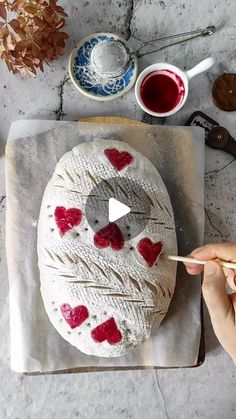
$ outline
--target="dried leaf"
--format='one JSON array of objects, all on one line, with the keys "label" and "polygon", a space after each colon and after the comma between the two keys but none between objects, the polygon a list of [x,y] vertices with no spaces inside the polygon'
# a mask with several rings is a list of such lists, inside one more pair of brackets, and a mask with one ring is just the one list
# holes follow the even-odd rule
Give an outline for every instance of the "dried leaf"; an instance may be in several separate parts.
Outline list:
[{"label": "dried leaf", "polygon": [[35,77],[36,77],[37,73],[36,70],[34,66],[30,66],[32,67],[25,67],[26,70],[30,76]]},{"label": "dried leaf", "polygon": [[26,35],[25,31],[20,28],[18,29],[16,29],[15,32],[16,32],[20,39],[21,40],[25,40],[27,37],[27,33]]},{"label": "dried leaf", "polygon": [[33,28],[30,26],[25,26],[24,29],[25,34],[29,36],[29,35],[33,35]]},{"label": "dried leaf", "polygon": [[54,53],[54,49],[51,47],[49,47],[46,51],[47,58],[50,59],[51,59]]},{"label": "dried leaf", "polygon": [[23,41],[19,41],[16,46],[16,49],[21,50],[23,50],[29,46],[30,41],[28,40],[21,40]]},{"label": "dried leaf", "polygon": [[36,57],[32,58],[32,63],[37,67],[38,67],[41,61],[41,59]]},{"label": "dried leaf", "polygon": [[17,70],[21,76],[26,76],[27,75],[26,71],[24,67],[19,66],[18,65]]},{"label": "dried leaf", "polygon": [[6,21],[7,17],[7,9],[4,3],[0,3],[0,17],[4,20]]},{"label": "dried leaf", "polygon": [[20,29],[20,23],[17,19],[13,19],[9,22],[8,23],[13,29],[15,31],[18,29]]},{"label": "dried leaf", "polygon": [[57,46],[56,51],[58,55],[63,55],[65,51],[65,48],[63,47],[58,47]]},{"label": "dried leaf", "polygon": [[21,51],[21,56],[24,57],[25,57],[25,56],[27,52],[27,47],[26,47],[22,50]]},{"label": "dried leaf", "polygon": [[39,62],[39,67],[42,72],[44,72],[44,69],[42,61]]},{"label": "dried leaf", "polygon": [[63,39],[68,39],[69,37],[69,35],[68,34],[64,32],[60,32],[61,35]]},{"label": "dried leaf", "polygon": [[8,30],[6,25],[5,24],[1,27],[0,32],[0,43],[3,38],[5,34],[6,35],[8,34]]},{"label": "dried leaf", "polygon": [[15,47],[13,38],[11,34],[9,32],[9,34],[4,36],[3,39],[3,43],[7,51],[8,50],[14,50]]},{"label": "dried leaf", "polygon": [[43,28],[45,25],[45,23],[42,19],[37,16],[35,16],[34,19],[35,25],[39,27],[39,28]]},{"label": "dried leaf", "polygon": [[45,12],[43,16],[43,17],[45,21],[46,22],[51,25],[53,24],[53,17],[49,12]]},{"label": "dried leaf", "polygon": [[12,62],[7,59],[5,59],[8,69],[10,72],[13,71],[14,68]]},{"label": "dried leaf", "polygon": [[38,45],[34,43],[32,45],[32,54],[34,57],[38,57],[40,54],[40,49]]},{"label": "dried leaf", "polygon": [[37,14],[37,7],[31,3],[29,6],[25,6],[24,9],[27,13],[34,15],[36,12]]},{"label": "dried leaf", "polygon": [[23,61],[22,59],[22,64],[25,66],[32,66],[32,57],[25,57]]},{"label": "dried leaf", "polygon": [[25,18],[22,16],[18,16],[17,19],[19,22],[21,26],[23,26],[25,22]]},{"label": "dried leaf", "polygon": [[57,12],[63,16],[67,17],[68,16],[64,10],[61,6],[56,6],[55,9]]},{"label": "dried leaf", "polygon": [[64,16],[67,16],[62,7],[57,5],[58,0],[14,0],[11,2],[0,0],[0,17],[6,20],[8,11],[15,13],[16,15],[7,26],[6,22],[0,22],[0,58],[4,59],[10,71],[24,75],[28,74],[35,77],[37,73],[37,69],[44,70],[43,64],[48,62],[58,57],[64,53],[65,41],[69,36],[60,30],[65,24]]},{"label": "dried leaf", "polygon": [[58,29],[62,28],[65,24],[65,19],[60,19],[59,21],[55,26],[56,29]]},{"label": "dried leaf", "polygon": [[0,53],[1,55],[4,51],[5,52],[6,49],[4,45],[2,44],[0,44]]},{"label": "dried leaf", "polygon": [[19,5],[21,2],[21,0],[14,0],[11,6],[11,10],[13,10],[18,9]]}]

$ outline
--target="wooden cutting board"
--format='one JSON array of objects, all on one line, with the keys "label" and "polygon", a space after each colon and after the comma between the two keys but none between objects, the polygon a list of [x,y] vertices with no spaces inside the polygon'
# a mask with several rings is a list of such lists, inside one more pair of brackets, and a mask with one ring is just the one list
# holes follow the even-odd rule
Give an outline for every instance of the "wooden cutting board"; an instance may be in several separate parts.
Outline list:
[{"label": "wooden cutting board", "polygon": [[96,123],[115,124],[136,125],[144,125],[146,124],[137,120],[136,120],[125,118],[114,116],[97,116],[95,117],[78,118],[80,122],[92,122]]}]

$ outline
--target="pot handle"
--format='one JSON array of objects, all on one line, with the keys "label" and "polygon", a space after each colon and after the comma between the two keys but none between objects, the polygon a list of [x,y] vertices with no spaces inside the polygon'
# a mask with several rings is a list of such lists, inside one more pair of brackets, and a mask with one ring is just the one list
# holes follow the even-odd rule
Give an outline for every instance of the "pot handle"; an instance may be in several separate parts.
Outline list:
[{"label": "pot handle", "polygon": [[208,57],[191,69],[185,72],[186,75],[189,80],[195,76],[201,73],[206,71],[214,65],[215,61],[216,60],[212,57]]}]

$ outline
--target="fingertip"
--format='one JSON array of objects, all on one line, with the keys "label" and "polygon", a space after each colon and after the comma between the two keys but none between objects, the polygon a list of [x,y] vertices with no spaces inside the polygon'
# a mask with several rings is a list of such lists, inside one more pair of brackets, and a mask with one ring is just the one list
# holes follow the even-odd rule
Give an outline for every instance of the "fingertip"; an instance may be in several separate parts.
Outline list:
[{"label": "fingertip", "polygon": [[195,272],[190,270],[186,270],[189,275],[194,276],[197,274]]},{"label": "fingertip", "polygon": [[191,266],[186,266],[186,271],[191,275],[200,275],[198,274],[202,273],[203,269],[200,267],[195,266],[194,268],[194,266],[190,267]]},{"label": "fingertip", "polygon": [[195,268],[188,266],[185,265],[186,270],[188,273],[192,273],[195,272]]},{"label": "fingertip", "polygon": [[197,269],[202,266],[195,264],[197,263],[191,262],[184,262],[185,267],[191,269]]}]

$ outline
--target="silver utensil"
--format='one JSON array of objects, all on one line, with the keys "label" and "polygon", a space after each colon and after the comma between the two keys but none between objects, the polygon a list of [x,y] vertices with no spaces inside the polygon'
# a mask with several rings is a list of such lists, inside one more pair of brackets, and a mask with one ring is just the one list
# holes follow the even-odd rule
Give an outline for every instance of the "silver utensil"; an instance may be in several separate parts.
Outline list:
[{"label": "silver utensil", "polygon": [[[186,32],[170,35],[147,41],[144,42],[139,38],[135,36],[134,38],[139,41],[143,44],[136,50],[136,54],[138,58],[160,51],[171,46],[179,44],[194,39],[198,37],[205,37],[214,34],[217,28],[213,25],[210,25],[205,28],[201,29],[198,29]],[[176,41],[158,48],[156,47],[155,43],[158,42],[165,40],[177,38],[182,37],[186,37],[187,35],[187,38]],[[155,47],[156,48],[149,51],[141,52],[139,51],[142,51],[147,45]]]}]

